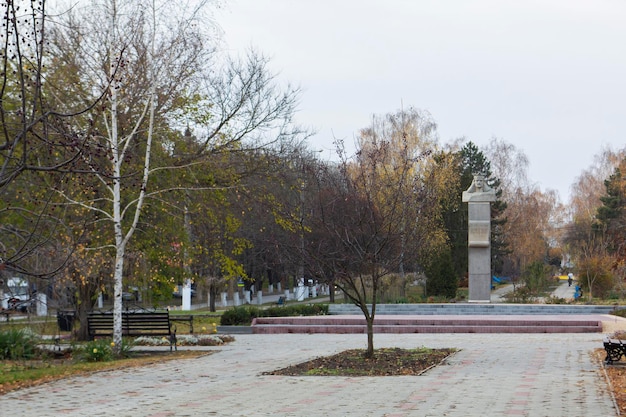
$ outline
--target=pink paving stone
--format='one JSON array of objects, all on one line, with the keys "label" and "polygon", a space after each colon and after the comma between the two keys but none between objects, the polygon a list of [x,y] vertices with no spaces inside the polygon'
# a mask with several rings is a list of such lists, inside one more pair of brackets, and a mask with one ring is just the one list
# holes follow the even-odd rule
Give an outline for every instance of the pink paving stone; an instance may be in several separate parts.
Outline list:
[{"label": "pink paving stone", "polygon": [[515,396],[524,396],[528,397],[532,394],[530,392],[524,391],[517,391],[519,392],[515,392]]},{"label": "pink paving stone", "polygon": [[302,399],[297,402],[297,403],[302,404],[311,404],[317,402],[317,400],[315,399],[309,398],[311,399]]},{"label": "pink paving stone", "polygon": [[527,415],[527,412],[524,410],[506,410],[505,413],[505,415]]},{"label": "pink paving stone", "polygon": [[525,400],[513,400],[509,402],[509,403],[513,405],[528,405],[529,401]]},{"label": "pink paving stone", "polygon": [[285,413],[294,412],[298,411],[298,408],[292,407],[286,407],[281,409],[280,410],[279,408],[278,413]]},{"label": "pink paving stone", "polygon": [[113,401],[112,399],[97,399],[99,400],[94,400],[93,403],[98,404],[107,404]]}]

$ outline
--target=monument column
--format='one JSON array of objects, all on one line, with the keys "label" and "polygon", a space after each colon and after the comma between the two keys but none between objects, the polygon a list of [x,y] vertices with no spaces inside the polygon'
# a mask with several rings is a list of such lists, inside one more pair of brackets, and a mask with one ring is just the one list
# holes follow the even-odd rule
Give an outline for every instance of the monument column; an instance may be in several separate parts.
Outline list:
[{"label": "monument column", "polygon": [[475,175],[474,180],[468,190],[463,192],[462,201],[468,203],[468,246],[469,302],[490,302],[491,296],[491,264],[490,225],[491,218],[490,203],[496,200],[495,191],[486,185],[482,175]]}]

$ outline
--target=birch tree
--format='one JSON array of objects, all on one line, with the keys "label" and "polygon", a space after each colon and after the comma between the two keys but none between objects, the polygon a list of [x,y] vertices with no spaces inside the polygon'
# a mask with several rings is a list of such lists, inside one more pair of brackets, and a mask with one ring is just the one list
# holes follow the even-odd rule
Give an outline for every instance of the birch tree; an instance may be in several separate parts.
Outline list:
[{"label": "birch tree", "polygon": [[[79,82],[92,87],[92,94],[105,93],[105,103],[84,118],[84,123],[95,126],[95,131],[90,137],[88,152],[79,162],[83,172],[95,179],[91,185],[94,191],[87,199],[80,199],[64,194],[68,203],[82,206],[96,213],[100,221],[111,226],[111,241],[95,249],[110,250],[113,259],[114,341],[116,350],[120,350],[122,338],[121,316],[126,250],[139,224],[142,211],[148,198],[162,196],[171,191],[186,189],[209,189],[223,185],[181,180],[189,169],[198,169],[201,164],[210,164],[211,154],[241,149],[243,141],[250,138],[258,145],[262,132],[269,132],[277,137],[293,133],[289,128],[291,115],[295,107],[297,90],[289,88],[284,92],[278,89],[266,68],[267,60],[251,53],[246,61],[230,60],[222,67],[213,64],[216,60],[213,32],[205,26],[204,2],[176,3],[152,0],[137,1],[105,0],[77,9],[65,17],[67,31],[57,31],[54,38],[58,59],[77,69]],[[192,152],[175,154],[176,141],[171,139],[183,120],[201,132]],[[162,176],[169,171],[179,172],[180,176],[173,175],[170,182],[161,182],[156,186],[149,180],[156,175]],[[159,164],[155,165],[154,153],[159,153]]]}]

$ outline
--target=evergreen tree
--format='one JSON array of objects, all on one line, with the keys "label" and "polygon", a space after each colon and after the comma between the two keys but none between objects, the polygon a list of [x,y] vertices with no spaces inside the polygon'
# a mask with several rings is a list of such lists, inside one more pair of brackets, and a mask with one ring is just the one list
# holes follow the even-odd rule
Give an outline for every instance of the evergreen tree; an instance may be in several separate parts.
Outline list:
[{"label": "evergreen tree", "polygon": [[614,172],[604,183],[606,191],[606,195],[600,198],[602,205],[597,209],[596,220],[593,225],[594,232],[600,234],[604,234],[608,241],[608,250],[622,259],[626,254],[626,243],[622,232],[626,221],[624,208],[626,204],[626,176],[622,173],[626,167],[626,160],[623,160],[619,167],[615,168]]},{"label": "evergreen tree", "polygon": [[[449,241],[454,271],[459,276],[464,276],[468,270],[468,205],[461,202],[462,191],[468,189],[472,182],[474,174],[479,173],[484,175],[490,187],[496,189],[498,198],[502,195],[499,189],[499,180],[493,177],[489,161],[484,154],[471,140],[457,154],[458,168],[460,179],[460,185],[457,191],[458,198],[455,203],[448,207],[441,207]],[[491,231],[492,261],[492,269],[498,271],[501,264],[501,260],[508,251],[504,238],[501,233],[501,227],[507,220],[501,216],[506,208],[506,203],[498,199],[497,201],[491,204],[492,227]]]},{"label": "evergreen tree", "polygon": [[446,247],[441,249],[426,267],[425,272],[427,277],[426,284],[426,294],[429,296],[444,296],[450,298],[455,298],[458,285],[458,279],[454,270],[450,248]]}]

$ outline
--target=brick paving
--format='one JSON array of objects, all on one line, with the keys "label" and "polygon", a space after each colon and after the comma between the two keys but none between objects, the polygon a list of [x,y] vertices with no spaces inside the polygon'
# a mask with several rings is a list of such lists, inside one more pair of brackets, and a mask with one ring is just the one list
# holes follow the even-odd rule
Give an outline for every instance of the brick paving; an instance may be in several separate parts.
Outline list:
[{"label": "brick paving", "polygon": [[217,352],[196,359],[161,363],[145,367],[98,373],[81,377],[75,377],[9,393],[0,397],[0,415],[23,416],[141,416],[158,417],[181,416],[377,416],[396,417],[419,416],[618,416],[601,367],[591,356],[592,349],[601,347],[602,333],[589,334],[377,334],[374,339],[376,347],[453,347],[461,350],[441,364],[420,376],[374,377],[304,377],[260,376],[262,372],[272,370],[319,356],[331,354],[350,348],[365,348],[366,336],[361,334],[319,334],[237,335],[235,342],[219,348],[205,348]]}]

